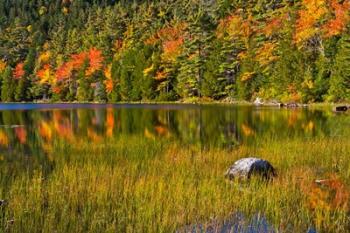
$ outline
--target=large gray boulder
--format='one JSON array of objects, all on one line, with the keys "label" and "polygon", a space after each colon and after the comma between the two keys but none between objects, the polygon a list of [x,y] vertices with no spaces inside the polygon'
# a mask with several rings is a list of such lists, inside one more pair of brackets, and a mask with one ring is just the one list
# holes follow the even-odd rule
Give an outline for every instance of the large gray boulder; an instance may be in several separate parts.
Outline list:
[{"label": "large gray boulder", "polygon": [[253,157],[248,157],[250,158],[244,158],[237,161],[226,171],[225,176],[226,177],[230,179],[230,180],[235,179],[241,180],[242,179],[249,179],[253,175],[257,175],[262,177],[266,179],[270,179],[275,176],[276,176],[275,168],[267,161],[262,159]]}]

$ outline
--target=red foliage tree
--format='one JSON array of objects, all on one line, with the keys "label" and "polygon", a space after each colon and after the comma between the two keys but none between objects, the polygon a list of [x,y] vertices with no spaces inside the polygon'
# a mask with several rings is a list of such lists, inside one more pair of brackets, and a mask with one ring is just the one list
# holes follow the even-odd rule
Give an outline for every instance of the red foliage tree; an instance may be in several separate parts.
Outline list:
[{"label": "red foliage tree", "polygon": [[62,90],[63,89],[59,86],[56,86],[52,88],[53,93],[58,94],[60,94]]},{"label": "red foliage tree", "polygon": [[17,64],[13,73],[13,77],[16,79],[19,79],[23,77],[25,73],[24,68],[24,63],[22,62]]}]

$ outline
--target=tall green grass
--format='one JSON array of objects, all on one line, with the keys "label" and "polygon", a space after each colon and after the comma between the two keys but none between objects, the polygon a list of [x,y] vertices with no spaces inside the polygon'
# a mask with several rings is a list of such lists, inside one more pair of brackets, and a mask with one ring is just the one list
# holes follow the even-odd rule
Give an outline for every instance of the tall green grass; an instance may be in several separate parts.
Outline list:
[{"label": "tall green grass", "polygon": [[[172,141],[144,139],[140,136],[128,136],[96,143],[87,142],[79,145],[71,145],[64,143],[56,143],[51,153],[47,155],[52,163],[52,168],[48,173],[39,167],[32,170],[22,171],[10,170],[5,162],[1,163],[0,198],[8,200],[8,204],[0,208],[0,232],[173,232],[194,224],[208,225],[214,220],[223,221],[235,213],[241,213],[248,219],[258,214],[265,217],[273,229],[282,232],[305,232],[312,226],[320,232],[345,232],[350,228],[349,209],[350,161],[350,144],[348,138],[300,139],[282,141],[265,139],[253,146],[241,146],[234,150],[212,149],[202,150],[197,146],[185,146]],[[226,169],[238,158],[255,155],[268,160],[277,168],[278,177],[270,183],[265,183],[256,178],[247,183],[232,182],[225,180],[223,175]],[[314,179],[330,179],[335,181],[336,185],[331,186],[314,184]]]}]

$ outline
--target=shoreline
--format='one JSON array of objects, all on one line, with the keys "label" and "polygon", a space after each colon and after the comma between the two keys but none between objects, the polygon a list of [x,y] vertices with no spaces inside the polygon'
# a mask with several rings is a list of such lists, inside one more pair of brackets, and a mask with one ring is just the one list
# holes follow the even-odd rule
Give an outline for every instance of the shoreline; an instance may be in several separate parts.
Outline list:
[{"label": "shoreline", "polygon": [[[236,100],[238,101],[229,101],[231,102],[225,101],[131,101],[109,102],[93,102],[95,101],[87,102],[80,102],[76,101],[70,102],[41,101],[23,102],[0,102],[0,104],[17,104],[15,105],[24,104],[24,105],[31,104],[39,104],[37,105],[46,104],[48,105],[53,104],[64,104],[95,105],[154,105],[165,105],[169,104],[176,105],[230,105],[245,106],[268,107],[294,108],[316,107],[339,106],[346,106],[350,107],[350,103],[344,102],[334,103],[324,102],[320,102],[308,103],[306,104],[293,102],[289,103],[275,103],[271,102],[256,104],[254,102],[244,101]],[[288,106],[289,104],[294,106]]]}]

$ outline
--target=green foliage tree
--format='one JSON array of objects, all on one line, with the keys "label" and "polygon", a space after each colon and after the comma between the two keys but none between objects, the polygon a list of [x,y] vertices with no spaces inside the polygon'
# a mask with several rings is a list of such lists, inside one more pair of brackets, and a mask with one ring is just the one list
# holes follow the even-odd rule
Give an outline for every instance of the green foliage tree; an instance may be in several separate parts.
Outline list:
[{"label": "green foliage tree", "polygon": [[328,93],[328,97],[327,97],[329,101],[348,101],[350,98],[350,36],[347,34],[342,37],[338,42],[337,47],[337,53],[335,56],[335,61],[332,70],[330,78],[330,85]]},{"label": "green foliage tree", "polygon": [[5,70],[2,74],[1,77],[2,81],[1,92],[1,100],[4,102],[12,102],[14,99],[14,81],[12,77],[12,71],[10,66],[7,66]]},{"label": "green foliage tree", "polygon": [[213,36],[210,32],[213,28],[212,19],[208,13],[204,11],[203,6],[200,6],[196,11],[194,15],[189,19],[188,33],[184,47],[184,52],[180,58],[178,79],[177,82],[177,89],[181,97],[201,97],[202,95],[201,91],[202,87],[205,63],[209,54],[211,51],[211,43]]},{"label": "green foliage tree", "polygon": [[34,49],[30,49],[29,53],[28,53],[24,63],[24,68],[23,68],[25,72],[24,76],[19,80],[18,81],[15,91],[15,93],[14,97],[15,101],[26,101],[31,100],[31,92],[30,94],[31,86],[31,82],[29,78],[33,72],[35,64],[35,61],[36,53]]},{"label": "green foliage tree", "polygon": [[78,81],[77,96],[77,100],[81,102],[90,101],[94,100],[93,99],[93,97],[94,89],[91,88],[91,84],[87,78],[85,76],[85,68],[83,68],[79,71],[78,72],[77,77]]}]

